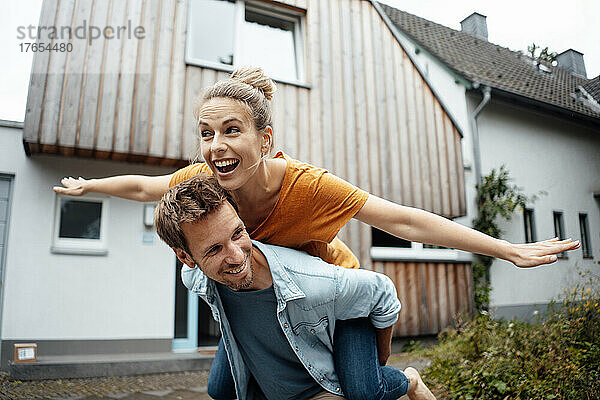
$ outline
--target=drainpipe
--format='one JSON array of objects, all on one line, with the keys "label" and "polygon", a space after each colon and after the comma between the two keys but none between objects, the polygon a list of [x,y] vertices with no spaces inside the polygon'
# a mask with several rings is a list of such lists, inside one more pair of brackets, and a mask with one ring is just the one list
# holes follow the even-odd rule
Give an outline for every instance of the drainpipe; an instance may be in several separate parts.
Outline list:
[{"label": "drainpipe", "polygon": [[[476,183],[480,184],[482,179],[481,174],[481,161],[478,129],[477,122],[477,118],[480,113],[486,105],[487,105],[491,98],[491,88],[488,86],[483,86],[482,91],[483,95],[483,99],[471,115],[471,125],[473,136],[473,143],[474,163]],[[480,84],[476,83],[473,85],[477,88]]]}]

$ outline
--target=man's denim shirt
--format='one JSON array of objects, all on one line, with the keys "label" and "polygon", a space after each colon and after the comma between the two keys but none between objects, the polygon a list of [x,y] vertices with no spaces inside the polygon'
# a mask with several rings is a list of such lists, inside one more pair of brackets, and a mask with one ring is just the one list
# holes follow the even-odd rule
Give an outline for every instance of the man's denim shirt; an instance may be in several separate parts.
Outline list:
[{"label": "man's denim shirt", "polygon": [[[338,378],[335,373],[332,353],[335,322],[339,320],[368,317],[376,328],[387,328],[397,321],[401,306],[393,283],[387,276],[367,270],[345,268],[331,265],[320,259],[294,249],[264,244],[253,240],[253,245],[263,253],[269,263],[277,304],[277,319],[292,348],[308,372],[326,390],[335,394],[343,395]],[[214,282],[203,274],[198,267],[192,269],[184,266],[181,273],[183,284],[209,304],[215,320],[219,322],[236,387],[238,399],[249,399],[248,384],[250,375],[233,336]]]}]

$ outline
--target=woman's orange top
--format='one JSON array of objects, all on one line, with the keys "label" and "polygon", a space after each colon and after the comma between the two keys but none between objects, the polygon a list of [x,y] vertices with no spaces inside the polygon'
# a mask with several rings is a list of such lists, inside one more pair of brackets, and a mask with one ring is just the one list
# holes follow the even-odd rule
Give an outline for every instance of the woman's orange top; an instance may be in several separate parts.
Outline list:
[{"label": "woman's orange top", "polygon": [[[274,158],[282,158],[288,163],[277,203],[269,215],[250,235],[252,239],[276,245],[300,249],[327,262],[349,268],[359,268],[359,261],[349,248],[336,236],[340,229],[362,208],[368,197],[368,193],[335,176],[327,171],[290,158],[280,151]],[[174,173],[170,182],[171,187],[200,173],[213,173],[205,163],[195,163],[179,170]]]}]

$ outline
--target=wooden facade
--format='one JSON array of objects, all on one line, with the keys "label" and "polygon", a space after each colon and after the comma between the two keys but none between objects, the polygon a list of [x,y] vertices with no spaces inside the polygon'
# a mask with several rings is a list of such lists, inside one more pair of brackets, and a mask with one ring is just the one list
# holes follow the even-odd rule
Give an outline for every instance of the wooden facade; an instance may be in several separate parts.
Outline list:
[{"label": "wooden facade", "polygon": [[[401,204],[418,207],[451,218],[466,214],[460,133],[436,97],[370,2],[363,0],[290,0],[265,2],[293,7],[304,15],[304,43],[306,86],[279,83],[273,102],[275,146],[293,157],[325,168],[369,192]],[[203,88],[230,75],[226,72],[186,64],[185,60],[187,0],[45,0],[39,26],[78,26],[85,20],[95,26],[119,26],[129,23],[146,27],[144,40],[120,39],[73,40],[73,51],[35,53],[24,128],[24,142],[28,153],[48,153],[177,166],[186,165],[196,146],[195,127],[192,111],[195,98]],[[388,273],[400,288],[404,270],[411,264],[373,263],[369,256],[371,228],[352,220],[339,235],[359,256],[364,267]],[[425,333],[446,325],[449,315],[434,318],[423,329],[409,328],[408,333]],[[469,294],[471,278],[464,266],[447,264],[447,271],[463,268],[465,295]],[[448,302],[459,306],[447,308],[448,313],[462,308],[463,300],[457,299]],[[440,299],[436,313],[443,313]],[[426,296],[437,296],[428,290]]]}]

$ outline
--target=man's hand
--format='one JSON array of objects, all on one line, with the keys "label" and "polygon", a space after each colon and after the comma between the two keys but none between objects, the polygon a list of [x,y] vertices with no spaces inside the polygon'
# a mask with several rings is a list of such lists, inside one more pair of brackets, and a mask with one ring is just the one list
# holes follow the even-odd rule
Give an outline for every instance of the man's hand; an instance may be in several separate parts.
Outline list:
[{"label": "man's hand", "polygon": [[385,366],[389,357],[391,354],[391,345],[393,330],[393,325],[389,327],[382,329],[376,329],[376,333],[378,356],[379,362],[381,366]]}]

